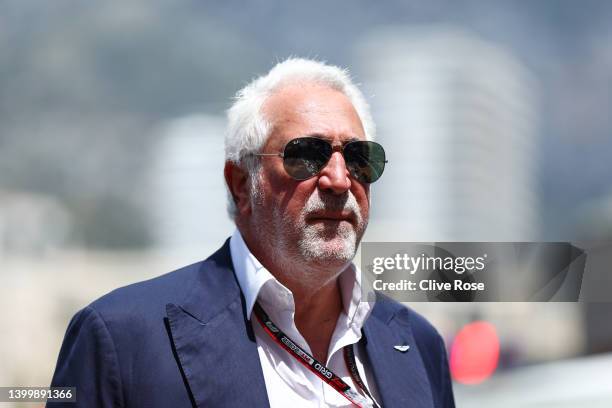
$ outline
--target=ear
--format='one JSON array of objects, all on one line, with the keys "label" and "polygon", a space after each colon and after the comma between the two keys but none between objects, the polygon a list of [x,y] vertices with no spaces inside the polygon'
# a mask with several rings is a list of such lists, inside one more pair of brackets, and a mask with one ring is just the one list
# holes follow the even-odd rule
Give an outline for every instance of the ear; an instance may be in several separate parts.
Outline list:
[{"label": "ear", "polygon": [[242,215],[249,214],[251,209],[250,206],[250,200],[248,188],[248,173],[233,162],[229,161],[225,161],[224,174],[227,185],[232,196],[237,209],[237,215]]}]

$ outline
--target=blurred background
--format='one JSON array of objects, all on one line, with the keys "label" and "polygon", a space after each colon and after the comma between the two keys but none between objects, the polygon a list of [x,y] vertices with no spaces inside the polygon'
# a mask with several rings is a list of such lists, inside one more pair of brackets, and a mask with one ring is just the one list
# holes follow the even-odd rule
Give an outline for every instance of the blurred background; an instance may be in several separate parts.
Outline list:
[{"label": "blurred background", "polygon": [[[208,256],[234,231],[225,211],[226,197],[222,178],[224,113],[237,89],[289,56],[311,57],[347,67],[369,98],[378,127],[378,139],[388,151],[390,161],[384,177],[373,187],[373,212],[366,241],[612,241],[612,2],[558,0],[524,1],[448,0],[375,2],[364,0],[291,2],[185,1],[145,0],[95,2],[2,0],[0,4],[0,308],[0,385],[42,386],[49,384],[63,335],[72,314],[111,289],[153,277]],[[458,407],[612,407],[612,308],[609,303],[537,303],[425,304],[410,305],[430,318],[447,341]]]}]

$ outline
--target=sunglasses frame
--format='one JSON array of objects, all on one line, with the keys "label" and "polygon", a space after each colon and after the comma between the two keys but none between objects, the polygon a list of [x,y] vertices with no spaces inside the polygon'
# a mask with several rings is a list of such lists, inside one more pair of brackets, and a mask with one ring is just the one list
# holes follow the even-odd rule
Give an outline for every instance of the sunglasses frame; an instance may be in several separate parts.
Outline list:
[{"label": "sunglasses frame", "polygon": [[282,152],[272,153],[251,153],[251,155],[261,157],[281,157],[284,161],[286,150],[291,143],[303,139],[315,139],[327,143],[331,148],[331,154],[327,160],[317,172],[304,178],[298,178],[292,175],[287,170],[285,166],[285,171],[294,179],[300,181],[306,180],[316,176],[322,171],[329,162],[334,152],[341,152],[346,164],[349,174],[355,178],[349,167],[345,154],[346,147],[354,143],[370,143],[378,145],[381,149],[385,158],[380,175],[374,180],[370,182],[364,181],[360,181],[362,182],[370,184],[378,180],[384,170],[385,166],[388,161],[386,158],[386,153],[382,145],[376,142],[359,140],[351,140],[341,145],[337,145],[335,146],[326,139],[314,136],[305,136],[292,139],[287,142]]}]

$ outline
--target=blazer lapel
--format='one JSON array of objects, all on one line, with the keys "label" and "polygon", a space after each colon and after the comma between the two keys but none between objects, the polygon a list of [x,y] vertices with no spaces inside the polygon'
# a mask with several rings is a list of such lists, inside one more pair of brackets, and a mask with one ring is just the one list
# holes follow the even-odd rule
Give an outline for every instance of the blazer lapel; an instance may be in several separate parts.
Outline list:
[{"label": "blazer lapel", "polygon": [[233,272],[228,241],[225,246],[203,263],[198,276],[198,283],[191,288],[187,299],[180,304],[166,304],[166,310],[169,329],[174,351],[184,379],[190,390],[193,402],[197,407],[269,407],[265,383],[255,341],[250,322],[246,320],[243,298]]},{"label": "blazer lapel", "polygon": [[[406,322],[402,322],[390,308],[385,308],[384,300],[379,298],[371,315],[367,320],[364,326],[364,332],[366,343],[366,349],[382,402],[384,408],[404,407],[425,408],[433,408],[433,399],[427,373],[411,331]],[[394,348],[399,345],[408,345],[409,349],[403,353]]]}]

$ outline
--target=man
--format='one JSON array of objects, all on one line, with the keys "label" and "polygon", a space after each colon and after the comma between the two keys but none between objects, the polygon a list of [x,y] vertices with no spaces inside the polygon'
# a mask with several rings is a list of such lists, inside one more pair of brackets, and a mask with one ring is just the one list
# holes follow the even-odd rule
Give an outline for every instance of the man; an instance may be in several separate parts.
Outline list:
[{"label": "man", "polygon": [[383,147],[371,141],[375,130],[366,101],[343,70],[319,62],[290,58],[240,91],[228,114],[229,123],[224,174],[230,196],[230,212],[238,228],[230,239],[209,259],[157,278],[113,291],[79,312],[70,323],[52,382],[53,386],[76,386],[78,406],[185,407],[319,407],[323,406],[454,407],[444,345],[439,335],[421,316],[381,296],[374,304],[361,301],[360,273],[351,262],[368,223],[370,185],[380,177],[386,163]]}]

